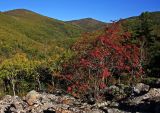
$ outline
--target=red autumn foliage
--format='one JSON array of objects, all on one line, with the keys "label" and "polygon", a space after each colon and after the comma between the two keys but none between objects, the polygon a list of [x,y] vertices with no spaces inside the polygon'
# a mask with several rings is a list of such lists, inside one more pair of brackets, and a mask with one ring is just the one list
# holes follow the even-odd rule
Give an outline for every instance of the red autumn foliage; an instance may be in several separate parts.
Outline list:
[{"label": "red autumn foliage", "polygon": [[110,72],[109,72],[108,68],[104,68],[102,72],[102,78],[108,78],[110,76]]},{"label": "red autumn foliage", "polygon": [[[129,32],[124,32],[121,28],[119,23],[113,23],[112,26],[108,27],[106,30],[104,35],[98,37],[91,41],[86,42],[86,37],[74,45],[73,49],[78,53],[77,56],[70,65],[70,72],[69,72],[72,76],[70,80],[71,81],[69,85],[73,85],[74,83],[74,89],[75,87],[77,93],[83,93],[88,90],[94,90],[103,89],[107,84],[106,79],[113,76],[118,74],[120,77],[122,73],[126,73],[132,77],[133,76],[138,76],[142,75],[143,71],[140,61],[140,53],[139,46],[134,44],[130,43],[131,36]],[[66,72],[67,70],[63,71]]]},{"label": "red autumn foliage", "polygon": [[72,89],[73,88],[69,87],[67,88],[67,92],[71,93]]},{"label": "red autumn foliage", "polygon": [[99,85],[100,89],[104,89],[106,86],[106,84],[104,83],[100,83],[100,87]]}]

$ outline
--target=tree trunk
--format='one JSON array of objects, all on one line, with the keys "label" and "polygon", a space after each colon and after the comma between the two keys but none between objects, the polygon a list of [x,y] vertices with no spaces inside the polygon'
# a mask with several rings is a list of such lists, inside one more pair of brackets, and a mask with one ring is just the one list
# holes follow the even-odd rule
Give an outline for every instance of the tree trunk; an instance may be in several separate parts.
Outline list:
[{"label": "tree trunk", "polygon": [[15,82],[14,84],[15,80],[13,78],[11,81],[12,85],[12,89],[14,97],[16,95],[15,90]]},{"label": "tree trunk", "polygon": [[39,90],[42,90],[41,86],[41,82],[40,82],[39,78],[37,78],[38,86],[39,86]]},{"label": "tree trunk", "polygon": [[53,75],[52,76],[52,86],[55,87],[55,85]]}]

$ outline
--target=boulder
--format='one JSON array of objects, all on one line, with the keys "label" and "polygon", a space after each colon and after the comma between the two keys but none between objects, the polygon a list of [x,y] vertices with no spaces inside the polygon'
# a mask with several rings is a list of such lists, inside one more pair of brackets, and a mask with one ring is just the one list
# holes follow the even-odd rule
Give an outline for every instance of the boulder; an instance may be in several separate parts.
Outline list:
[{"label": "boulder", "polygon": [[147,94],[145,95],[148,95],[149,98],[156,97],[160,96],[160,88],[151,88]]},{"label": "boulder", "polygon": [[142,104],[146,102],[145,100],[147,100],[151,99],[155,97],[159,97],[160,95],[160,89],[152,88],[151,88],[148,93],[144,94],[145,95],[135,97],[128,100],[127,101],[129,105],[135,105],[135,106],[139,104]]},{"label": "boulder", "polygon": [[40,94],[34,90],[31,91],[26,95],[25,100],[28,104],[29,105],[31,106],[32,105],[37,102],[40,98]]},{"label": "boulder", "polygon": [[130,113],[132,112],[122,111],[121,110],[114,108],[108,108],[107,111],[107,113]]},{"label": "boulder", "polygon": [[136,85],[133,89],[135,95],[142,95],[148,92],[150,87],[148,87],[150,86],[142,83],[140,83],[136,84]]},{"label": "boulder", "polygon": [[[60,94],[55,94],[41,93],[34,91],[29,92],[26,96],[24,101],[20,98],[17,96],[8,96],[10,95],[5,96],[1,101],[0,99],[0,113],[51,113],[106,113],[127,113],[140,112],[155,113],[159,113],[160,109],[160,88],[151,88],[148,92],[142,95],[138,95],[138,96],[133,95],[132,97],[128,97],[128,95],[126,99],[115,101],[117,100],[105,101],[107,100],[96,101],[94,105],[82,102],[81,100],[69,95],[65,94],[59,95]],[[112,92],[108,92],[111,94],[116,98],[117,95],[122,95],[123,92],[125,88],[118,86],[112,86],[107,88],[107,90]]]},{"label": "boulder", "polygon": [[140,96],[136,96],[132,98],[128,98],[130,99],[124,101],[120,103],[120,108],[125,110],[129,110],[128,109],[133,112],[146,112],[159,113],[154,111],[160,110],[159,109],[160,103],[160,89],[152,88],[151,88],[148,93],[145,94]]},{"label": "boulder", "polygon": [[88,104],[92,105],[95,104],[96,100],[93,93],[90,93],[85,95],[85,100]]},{"label": "boulder", "polygon": [[21,113],[19,112],[23,113],[25,111],[23,109],[28,106],[27,105],[24,101],[20,100],[22,99],[17,96],[13,96],[7,95],[0,101],[0,113],[13,113],[11,112],[16,113]]}]

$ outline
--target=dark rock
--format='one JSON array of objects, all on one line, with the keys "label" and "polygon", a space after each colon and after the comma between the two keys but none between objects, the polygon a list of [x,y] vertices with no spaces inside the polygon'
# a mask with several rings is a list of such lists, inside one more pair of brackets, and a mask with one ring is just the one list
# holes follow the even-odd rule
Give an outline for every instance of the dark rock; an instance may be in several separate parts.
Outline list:
[{"label": "dark rock", "polygon": [[152,107],[152,110],[156,113],[160,112],[160,96],[155,96],[157,97],[153,97],[146,100],[147,104],[148,102],[150,106],[151,109]]},{"label": "dark rock", "polygon": [[157,79],[154,85],[156,88],[160,88],[160,78],[158,79]]},{"label": "dark rock", "polygon": [[90,94],[85,95],[87,103],[92,105],[95,104],[96,100],[95,101],[94,94],[92,93],[88,93]]},{"label": "dark rock", "polygon": [[106,90],[105,95],[106,100],[113,100],[115,98],[115,94],[119,92],[119,87],[115,86],[111,86]]},{"label": "dark rock", "polygon": [[158,107],[160,104],[159,105],[160,100],[159,102],[160,98],[159,100],[160,94],[160,89],[157,89],[153,88],[149,90],[149,92],[143,95],[134,97],[135,98],[131,98],[125,101],[120,103],[120,109],[127,110],[134,112],[145,112],[158,113],[155,111],[158,111],[156,110],[160,108]]},{"label": "dark rock", "polygon": [[44,110],[43,113],[57,113],[55,111],[49,110]]}]

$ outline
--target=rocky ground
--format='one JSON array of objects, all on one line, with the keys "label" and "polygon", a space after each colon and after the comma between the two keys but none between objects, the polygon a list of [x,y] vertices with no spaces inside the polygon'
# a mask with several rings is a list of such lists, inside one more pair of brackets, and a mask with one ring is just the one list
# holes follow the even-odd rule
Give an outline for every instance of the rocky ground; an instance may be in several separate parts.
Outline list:
[{"label": "rocky ground", "polygon": [[156,87],[151,87],[148,85],[142,83],[138,83],[137,85],[130,87],[122,84],[108,87],[103,91],[105,95],[106,100],[99,102],[95,102],[93,97],[91,96],[85,101],[80,100],[69,95],[61,93],[60,91],[52,94],[42,92],[30,91],[23,99],[17,96],[13,97],[14,96],[7,95],[1,100],[0,101],[0,113],[160,113],[160,82],[157,82],[157,83]]}]

